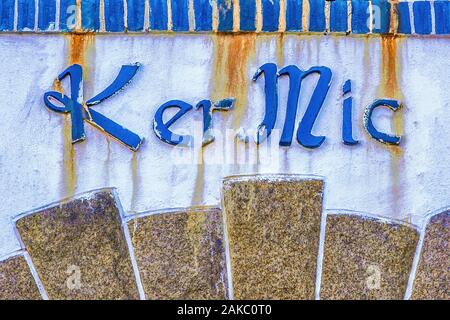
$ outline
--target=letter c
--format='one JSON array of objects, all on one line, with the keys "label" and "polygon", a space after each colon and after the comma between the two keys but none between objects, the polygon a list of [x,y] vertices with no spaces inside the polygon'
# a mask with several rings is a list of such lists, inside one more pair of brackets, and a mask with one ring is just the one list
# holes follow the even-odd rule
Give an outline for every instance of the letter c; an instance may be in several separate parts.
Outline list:
[{"label": "letter c", "polygon": [[372,120],[372,116],[373,112],[376,108],[381,106],[385,106],[395,112],[401,108],[401,104],[396,100],[380,99],[375,101],[370,105],[366,109],[364,115],[364,126],[370,136],[378,141],[382,143],[394,145],[399,145],[401,138],[400,136],[391,135],[378,131],[373,124]]}]

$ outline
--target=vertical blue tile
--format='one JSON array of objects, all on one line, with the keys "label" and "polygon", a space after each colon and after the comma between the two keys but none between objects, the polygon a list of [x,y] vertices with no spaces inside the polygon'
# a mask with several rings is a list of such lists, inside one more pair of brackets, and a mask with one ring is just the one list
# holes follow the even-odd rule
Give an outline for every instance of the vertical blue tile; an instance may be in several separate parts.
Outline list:
[{"label": "vertical blue tile", "polygon": [[286,30],[289,31],[302,31],[302,12],[303,0],[286,0]]},{"label": "vertical blue tile", "polygon": [[240,0],[240,30],[245,31],[252,31],[256,30],[256,1],[254,0]]},{"label": "vertical blue tile", "polygon": [[347,4],[347,0],[335,0],[330,3],[330,31],[335,32],[346,32],[348,28],[348,24],[347,20],[348,16],[347,9],[348,8]]},{"label": "vertical blue tile", "polygon": [[383,33],[381,34],[389,33],[390,27],[391,4],[386,0],[372,0],[372,8],[374,13],[373,18],[373,28],[372,32],[375,33]]},{"label": "vertical blue tile", "polygon": [[60,0],[60,30],[63,31],[70,31],[74,29],[75,29],[77,20],[77,13],[76,0]]},{"label": "vertical blue tile", "polygon": [[33,30],[34,28],[35,16],[35,1],[33,0],[18,0],[18,24],[17,28],[19,31],[26,30]]},{"label": "vertical blue tile", "polygon": [[450,34],[450,2],[448,1],[435,1],[434,3],[435,15],[435,28],[436,34]]},{"label": "vertical blue tile", "polygon": [[165,0],[150,0],[150,29],[153,30],[167,30],[168,26],[168,14],[167,1]]},{"label": "vertical blue tile", "polygon": [[194,6],[195,26],[195,30],[198,31],[208,31],[212,30],[212,8],[211,4],[209,0],[194,0]]},{"label": "vertical blue tile", "polygon": [[0,0],[0,31],[12,31],[14,28],[14,13],[15,1],[13,0]]},{"label": "vertical blue tile", "polygon": [[232,31],[233,29],[233,5],[232,1],[228,0],[217,0],[217,4],[219,13],[219,19],[218,30],[221,31]]},{"label": "vertical blue tile", "polygon": [[124,32],[124,6],[122,0],[104,0],[105,23],[105,27],[106,31],[115,32]]},{"label": "vertical blue tile", "polygon": [[314,32],[324,32],[326,27],[325,16],[325,0],[310,0],[310,6],[309,27],[309,31]]},{"label": "vertical blue tile", "polygon": [[405,34],[411,34],[411,26],[410,19],[409,4],[406,2],[401,2],[397,4],[398,22],[398,33]]},{"label": "vertical blue tile", "polygon": [[127,0],[127,12],[128,30],[133,31],[142,31],[144,30],[145,8],[145,0]]},{"label": "vertical blue tile", "polygon": [[189,25],[188,4],[188,0],[171,0],[172,22],[174,31],[188,31],[189,29]]},{"label": "vertical blue tile", "polygon": [[430,34],[432,30],[431,13],[431,7],[430,2],[424,1],[415,1],[413,4],[414,22],[415,30],[416,34]]},{"label": "vertical blue tile", "polygon": [[38,24],[38,30],[43,31],[54,30],[55,28],[56,14],[56,2],[53,0],[39,0]]},{"label": "vertical blue tile", "polygon": [[365,1],[359,0],[352,0],[352,18],[351,16],[352,22],[351,21],[352,29],[352,33],[359,34],[365,34],[369,33],[369,25],[368,21],[370,16],[369,15],[369,2],[364,0]]},{"label": "vertical blue tile", "polygon": [[262,16],[263,14],[262,20],[263,24],[262,25],[262,30],[265,31],[269,32],[278,31],[279,29],[279,21],[280,7],[279,0],[262,0]]},{"label": "vertical blue tile", "polygon": [[82,0],[81,4],[82,14],[82,26],[83,30],[92,31],[98,31],[100,28],[100,16],[99,18],[100,13],[99,10],[100,0]]}]

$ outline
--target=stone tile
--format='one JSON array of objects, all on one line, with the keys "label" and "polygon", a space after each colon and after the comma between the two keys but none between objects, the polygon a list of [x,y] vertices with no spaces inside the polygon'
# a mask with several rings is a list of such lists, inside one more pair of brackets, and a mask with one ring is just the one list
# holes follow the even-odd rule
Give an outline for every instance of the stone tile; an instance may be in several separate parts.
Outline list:
[{"label": "stone tile", "polygon": [[20,218],[16,223],[17,228],[26,249],[29,253],[50,299],[135,299],[139,298],[128,250],[121,225],[120,214],[112,190],[103,190],[83,195],[66,202],[45,208],[33,214]]},{"label": "stone tile", "polygon": [[222,215],[220,209],[193,208],[188,210],[149,215],[131,220],[128,224],[137,262],[146,296],[148,300],[165,299],[227,299],[227,275],[224,249]]},{"label": "stone tile", "polygon": [[0,300],[40,300],[41,298],[38,288],[27,264],[22,254],[17,256],[11,257],[3,261],[0,261]]},{"label": "stone tile", "polygon": [[234,299],[314,299],[316,275],[316,268],[320,234],[323,193],[323,181],[318,179],[303,178],[299,176],[275,175],[237,176],[225,180],[223,186],[223,201],[228,233]]},{"label": "stone tile", "polygon": [[434,216],[432,216],[426,228],[423,245],[413,288],[412,299],[439,299],[450,300],[450,210]]},{"label": "stone tile", "polygon": [[412,265],[419,236],[418,231],[409,225],[391,222],[366,216],[349,214],[331,214],[327,216],[320,298],[325,299],[349,299],[353,300],[366,299],[403,299]]}]

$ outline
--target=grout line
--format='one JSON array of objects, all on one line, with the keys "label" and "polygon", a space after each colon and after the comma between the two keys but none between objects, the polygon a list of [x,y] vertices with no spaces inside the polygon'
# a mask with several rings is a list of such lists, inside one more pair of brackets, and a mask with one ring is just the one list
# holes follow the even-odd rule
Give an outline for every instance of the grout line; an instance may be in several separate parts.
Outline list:
[{"label": "grout line", "polygon": [[262,32],[263,21],[262,6],[262,0],[256,0],[256,4],[255,23],[255,32],[257,33]]},{"label": "grout line", "polygon": [[172,4],[171,0],[167,0],[167,31],[173,31],[173,19]]},{"label": "grout line", "polygon": [[352,17],[353,19],[352,12],[353,8],[352,6],[352,2],[351,0],[347,0],[347,33],[351,33],[352,31]]},{"label": "grout line", "polygon": [[218,31],[219,19],[219,12],[218,5],[216,0],[210,0],[210,1],[212,8],[212,31],[213,33]]},{"label": "grout line", "polygon": [[420,236],[416,249],[407,284],[404,296],[404,300],[410,300],[412,293],[417,270],[420,260],[425,235],[426,227],[428,224],[429,219],[427,219],[427,220],[423,225],[420,232]]},{"label": "grout line", "polygon": [[391,224],[395,223],[401,225],[412,228],[419,232],[420,232],[421,228],[416,224],[407,222],[404,220],[392,218],[372,213],[353,210],[343,209],[326,209],[327,213],[327,215],[346,215],[357,216],[374,219],[378,220],[380,222]]},{"label": "grout line", "polygon": [[223,188],[221,188],[220,190],[221,196],[220,194],[221,202],[221,209],[223,225],[223,230],[225,250],[225,258],[227,275],[228,293],[228,299],[230,300],[234,300],[234,292],[232,272],[231,265],[231,257],[229,241],[229,236],[227,223],[225,206]]},{"label": "grout line", "polygon": [[324,6],[325,25],[325,33],[330,33],[331,23],[331,2],[329,1],[325,1]]},{"label": "grout line", "polygon": [[287,5],[286,0],[280,0],[279,3],[279,17],[278,32],[285,32],[287,23],[286,24]]},{"label": "grout line", "polygon": [[430,2],[430,9],[431,21],[431,25],[432,29],[431,30],[431,34],[436,34],[436,23],[434,2],[436,1],[432,0]]},{"label": "grout line", "polygon": [[0,257],[0,263],[1,263],[9,259],[19,256],[23,256],[24,250],[22,249],[18,249],[16,250],[11,252],[5,255],[1,256]]},{"label": "grout line", "polygon": [[144,29],[143,31],[145,32],[149,31],[150,27],[150,5],[149,1],[151,0],[145,0],[144,5]]},{"label": "grout line", "polygon": [[34,29],[33,27],[34,32],[38,32],[39,15],[39,0],[35,0],[35,10],[34,25]]},{"label": "grout line", "polygon": [[125,221],[125,212],[120,201],[120,198],[118,194],[117,190],[113,190],[113,196],[118,209],[120,217],[119,217],[127,246],[128,247],[129,257],[131,261],[132,267],[134,273],[136,285],[139,293],[140,300],[146,300],[146,297],[141,278],[140,273],[134,251],[134,247],[132,243],[128,225]]},{"label": "grout line", "polygon": [[316,271],[315,295],[315,300],[320,300],[321,281],[323,266],[323,261],[325,244],[326,230],[326,226],[327,212],[325,208],[326,187],[326,183],[324,180],[323,184],[322,195],[322,209],[320,229],[319,240],[319,245],[317,258]]},{"label": "grout line", "polygon": [[127,32],[128,30],[128,5],[127,0],[123,0],[123,13],[124,31]]},{"label": "grout line", "polygon": [[56,0],[55,17],[55,22],[54,31],[59,31],[60,29],[60,0]]},{"label": "grout line", "polygon": [[217,205],[206,205],[202,206],[193,206],[187,207],[169,208],[165,208],[161,209],[151,210],[135,213],[129,213],[131,214],[126,213],[124,214],[123,218],[124,223],[127,223],[133,220],[150,216],[161,214],[171,214],[179,212],[192,211],[197,211],[202,212],[214,209],[219,209],[221,208]]},{"label": "grout line", "polygon": [[195,22],[195,15],[194,4],[194,0],[188,0],[188,12],[189,30],[190,32],[194,32],[196,27]]},{"label": "grout line", "polygon": [[128,224],[122,224],[122,227],[127,245],[129,251],[130,259],[131,261],[136,283],[140,298],[140,300],[147,300],[146,297],[140,273],[135,254],[129,230]]},{"label": "grout line", "polygon": [[13,227],[14,233],[19,244],[21,248],[22,254],[29,268],[36,285],[41,296],[43,300],[49,300],[48,294],[47,293],[35,267],[31,257],[27,251],[24,242],[23,242],[17,227],[16,220],[13,220]]},{"label": "grout line", "polygon": [[106,31],[105,14],[105,5],[104,0],[100,0],[99,9],[99,14],[100,26],[100,30],[101,32],[105,32]]},{"label": "grout line", "polygon": [[413,8],[413,2],[408,1],[409,14],[410,18],[410,24],[411,34],[415,34],[415,22]]},{"label": "grout line", "polygon": [[31,257],[27,251],[24,251],[23,255],[27,263],[31,273],[34,279],[43,300],[49,300],[48,294],[47,293],[42,282],[41,281],[37,271],[35,267]]},{"label": "grout line", "polygon": [[18,0],[15,0],[14,5],[14,24],[13,29],[16,33],[18,29]]},{"label": "grout line", "polygon": [[309,30],[309,24],[310,16],[309,18],[310,10],[310,6],[309,1],[311,0],[303,0],[302,5],[302,32],[308,32]]}]

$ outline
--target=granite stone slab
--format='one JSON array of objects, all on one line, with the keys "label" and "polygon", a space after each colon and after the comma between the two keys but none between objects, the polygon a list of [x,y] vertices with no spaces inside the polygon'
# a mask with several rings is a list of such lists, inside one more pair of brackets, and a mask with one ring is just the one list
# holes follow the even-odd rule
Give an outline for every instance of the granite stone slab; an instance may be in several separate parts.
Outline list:
[{"label": "granite stone slab", "polygon": [[227,299],[227,275],[224,248],[222,215],[220,209],[200,208],[194,208],[180,211],[155,214],[134,218],[128,224],[137,262],[146,296],[148,300],[171,299]]},{"label": "granite stone slab", "polygon": [[139,297],[129,254],[121,224],[119,210],[112,190],[103,190],[80,196],[74,199],[47,207],[18,219],[16,225],[22,241],[30,255],[45,289],[50,299],[135,299]]},{"label": "granite stone slab", "polygon": [[392,222],[362,215],[345,214],[328,214],[326,222],[326,230],[320,294],[320,299],[344,299],[355,300],[378,299],[403,299],[412,265],[419,236],[418,231],[413,227],[406,224]]},{"label": "granite stone slab", "polygon": [[40,300],[41,296],[35,281],[31,273],[27,263],[22,255],[18,255],[6,259],[0,262],[0,300]]},{"label": "granite stone slab", "polygon": [[228,233],[234,299],[314,299],[315,291],[316,271],[319,243],[324,183],[320,179],[286,175],[257,175],[255,176],[238,176],[225,179],[223,185],[223,203]]},{"label": "granite stone slab", "polygon": [[431,299],[450,300],[450,210],[431,217],[426,228],[421,254],[413,288],[412,299]]}]

